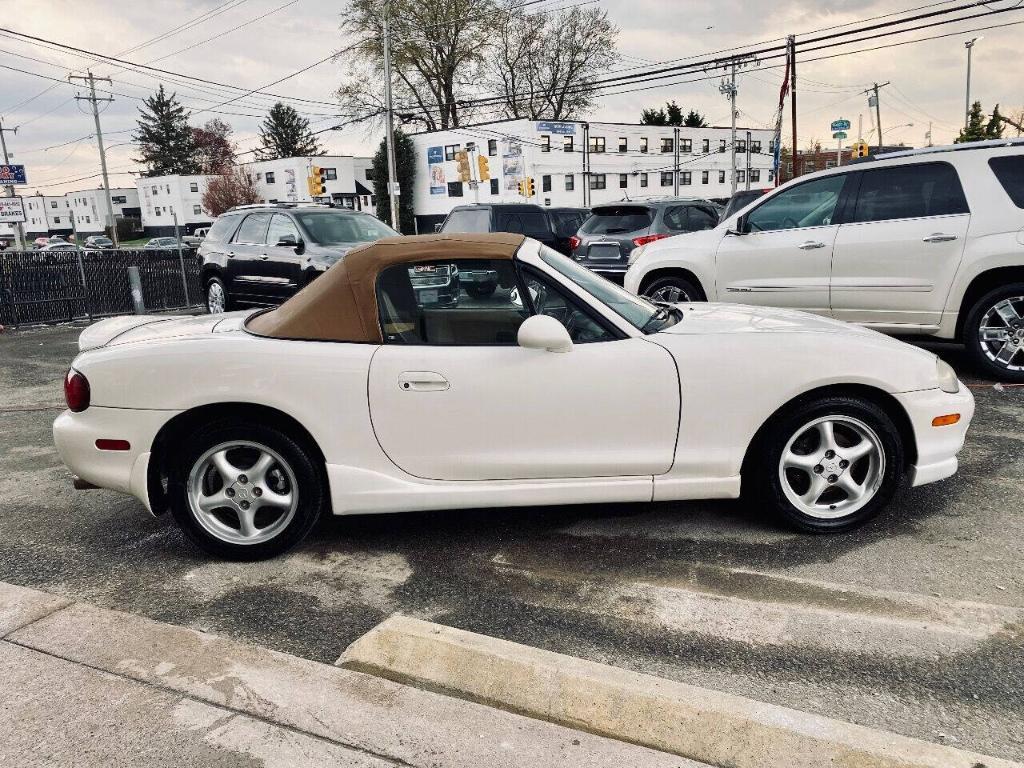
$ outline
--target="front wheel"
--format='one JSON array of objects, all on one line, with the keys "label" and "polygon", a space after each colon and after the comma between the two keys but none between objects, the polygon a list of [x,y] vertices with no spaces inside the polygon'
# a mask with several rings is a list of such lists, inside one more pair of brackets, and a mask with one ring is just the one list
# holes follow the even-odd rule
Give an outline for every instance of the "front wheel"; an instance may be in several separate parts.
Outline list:
[{"label": "front wheel", "polygon": [[652,280],[641,290],[641,294],[652,301],[673,304],[706,301],[706,296],[702,290],[690,280],[680,275],[666,275]]},{"label": "front wheel", "polygon": [[221,423],[201,428],[190,436],[179,451],[180,460],[171,468],[169,493],[172,513],[184,532],[207,553],[233,560],[259,560],[282,553],[303,539],[318,519],[325,504],[325,484],[316,460],[307,446],[274,427],[253,423]]},{"label": "front wheel", "polygon": [[964,326],[964,340],[969,353],[978,367],[992,377],[1000,381],[1024,382],[1024,283],[1015,283],[995,289],[979,299],[970,310]]},{"label": "front wheel", "polygon": [[748,458],[744,472],[744,496],[749,504],[769,510],[792,527],[810,533],[842,532],[858,527],[874,517],[885,507],[901,483],[904,472],[904,453],[900,433],[887,413],[873,402],[846,396],[830,396],[820,398],[784,412],[775,418]]},{"label": "front wheel", "polygon": [[206,306],[209,314],[217,314],[226,312],[232,308],[227,289],[221,278],[217,277],[213,277],[207,282],[206,289]]}]

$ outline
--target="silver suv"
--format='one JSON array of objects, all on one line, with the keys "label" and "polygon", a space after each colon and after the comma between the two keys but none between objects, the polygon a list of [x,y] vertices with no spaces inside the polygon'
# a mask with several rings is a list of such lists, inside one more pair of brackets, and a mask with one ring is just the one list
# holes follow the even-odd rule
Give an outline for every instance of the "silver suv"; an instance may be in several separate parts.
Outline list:
[{"label": "silver suv", "polygon": [[764,196],[710,230],[658,241],[633,251],[625,281],[626,289],[658,299],[672,300],[671,292],[688,298],[794,308],[861,324],[883,332],[962,341],[980,368],[1001,380],[1024,382],[1024,138],[884,153],[846,166],[800,177]]}]

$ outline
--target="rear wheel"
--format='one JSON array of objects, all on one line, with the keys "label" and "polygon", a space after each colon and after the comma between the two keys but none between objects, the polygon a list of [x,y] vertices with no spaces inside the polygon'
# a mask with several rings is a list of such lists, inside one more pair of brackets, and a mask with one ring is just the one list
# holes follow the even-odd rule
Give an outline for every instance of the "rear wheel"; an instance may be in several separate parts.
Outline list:
[{"label": "rear wheel", "polygon": [[979,299],[970,310],[964,326],[964,340],[969,353],[977,365],[989,375],[1001,381],[1024,382],[1024,283],[1014,283],[994,290]]},{"label": "rear wheel", "polygon": [[759,444],[753,447],[744,472],[744,496],[751,505],[766,507],[796,530],[814,533],[841,532],[860,526],[878,514],[888,503],[902,481],[904,470],[904,453],[900,433],[886,412],[871,401],[845,396],[828,396],[804,403],[777,416],[769,426]]},{"label": "rear wheel", "polygon": [[652,280],[641,290],[641,294],[650,300],[670,304],[706,301],[706,296],[699,286],[692,281],[681,275],[665,275]]},{"label": "rear wheel", "polygon": [[309,448],[275,427],[246,423],[215,423],[192,434],[179,452],[180,460],[171,470],[169,493],[173,515],[186,534],[205,551],[224,558],[238,560],[259,560],[282,553],[303,539],[318,519],[325,502],[325,486],[320,469]]}]

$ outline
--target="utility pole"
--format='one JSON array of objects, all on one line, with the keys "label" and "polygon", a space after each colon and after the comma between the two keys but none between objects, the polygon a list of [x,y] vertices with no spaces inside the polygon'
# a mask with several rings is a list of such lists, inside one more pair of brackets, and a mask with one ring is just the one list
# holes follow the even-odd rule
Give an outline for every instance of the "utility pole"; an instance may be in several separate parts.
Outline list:
[{"label": "utility pole", "polygon": [[872,88],[863,92],[866,94],[874,92],[869,98],[869,107],[873,106],[875,108],[876,120],[876,128],[878,133],[877,152],[881,153],[883,143],[881,122],[880,115],[880,103],[879,92],[880,88],[887,86],[891,83],[888,81],[882,84],[874,83]]},{"label": "utility pole", "polygon": [[746,150],[746,161],[745,184],[745,188],[748,192],[751,187],[751,178],[752,162],[751,153],[752,135],[751,131],[746,131],[746,142],[745,146]]},{"label": "utility pole", "polygon": [[590,189],[590,160],[589,137],[589,122],[583,122],[584,131],[582,152],[583,184],[583,205],[586,209],[590,207],[591,194]]},{"label": "utility pole", "polygon": [[972,54],[974,45],[983,37],[976,37],[964,43],[967,51],[967,66],[965,108],[965,132],[969,127],[971,104],[970,97],[972,65]]},{"label": "utility pole", "polygon": [[[392,225],[394,229],[400,232],[399,211],[398,201],[396,193],[397,180],[393,128],[393,112],[390,44],[389,13],[389,6],[385,3],[383,25],[383,48],[385,88],[386,123],[386,146],[387,154],[389,187],[388,192],[389,196]],[[406,191],[411,194],[411,189]]]},{"label": "utility pole", "polygon": [[95,84],[97,80],[112,85],[110,77],[102,78],[94,77],[91,71],[87,71],[87,76],[68,75],[69,81],[81,80],[89,85],[90,95],[86,97],[75,95],[76,100],[90,101],[94,118],[97,142],[100,159],[107,211],[107,217],[111,231],[111,237],[115,248],[119,247],[117,232],[110,189],[104,146],[99,115],[98,101],[113,102],[113,97],[100,98],[96,96]]},{"label": "utility pole", "polygon": [[789,50],[791,81],[790,85],[791,101],[792,143],[792,164],[793,170],[792,177],[795,178],[799,175],[798,164],[798,145],[797,122],[797,85],[796,62],[796,39],[795,35],[789,35],[787,39],[787,43]]},{"label": "utility pole", "polygon": [[680,137],[680,130],[677,126],[674,130],[674,196],[678,197],[680,193],[680,151],[679,147]]},{"label": "utility pole", "polygon": [[731,194],[735,194],[737,190],[737,161],[736,138],[736,99],[737,95],[736,78],[736,60],[732,59],[730,66],[730,79],[728,83],[724,81],[719,86],[720,93],[727,96],[730,102],[731,122]]},{"label": "utility pole", "polygon": [[[2,148],[4,164],[9,164],[9,158],[4,135],[5,132],[17,133],[17,127],[12,129],[4,128],[2,124],[2,118],[0,118],[0,145]],[[15,227],[16,250],[22,250],[26,243],[24,233],[23,223],[18,222]],[[14,197],[14,185],[5,185],[4,197]]]}]

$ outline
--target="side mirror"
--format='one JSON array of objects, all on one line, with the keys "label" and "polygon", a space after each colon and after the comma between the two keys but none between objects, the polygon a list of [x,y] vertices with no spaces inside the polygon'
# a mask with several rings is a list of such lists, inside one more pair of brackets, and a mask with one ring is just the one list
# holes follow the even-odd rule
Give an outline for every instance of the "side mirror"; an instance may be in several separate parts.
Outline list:
[{"label": "side mirror", "polygon": [[517,340],[520,347],[531,349],[537,349],[561,353],[567,352],[572,349],[573,343],[567,329],[557,320],[547,315],[535,315],[526,319],[519,327]]},{"label": "side mirror", "polygon": [[750,230],[747,221],[746,214],[738,218],[734,226],[727,231],[727,234],[732,235],[740,236],[748,234]]},{"label": "side mirror", "polygon": [[299,242],[297,237],[293,234],[286,234],[281,235],[276,245],[278,246],[297,247]]},{"label": "side mirror", "polygon": [[436,233],[440,233],[443,226],[443,222],[439,223],[434,224],[434,232]]}]

